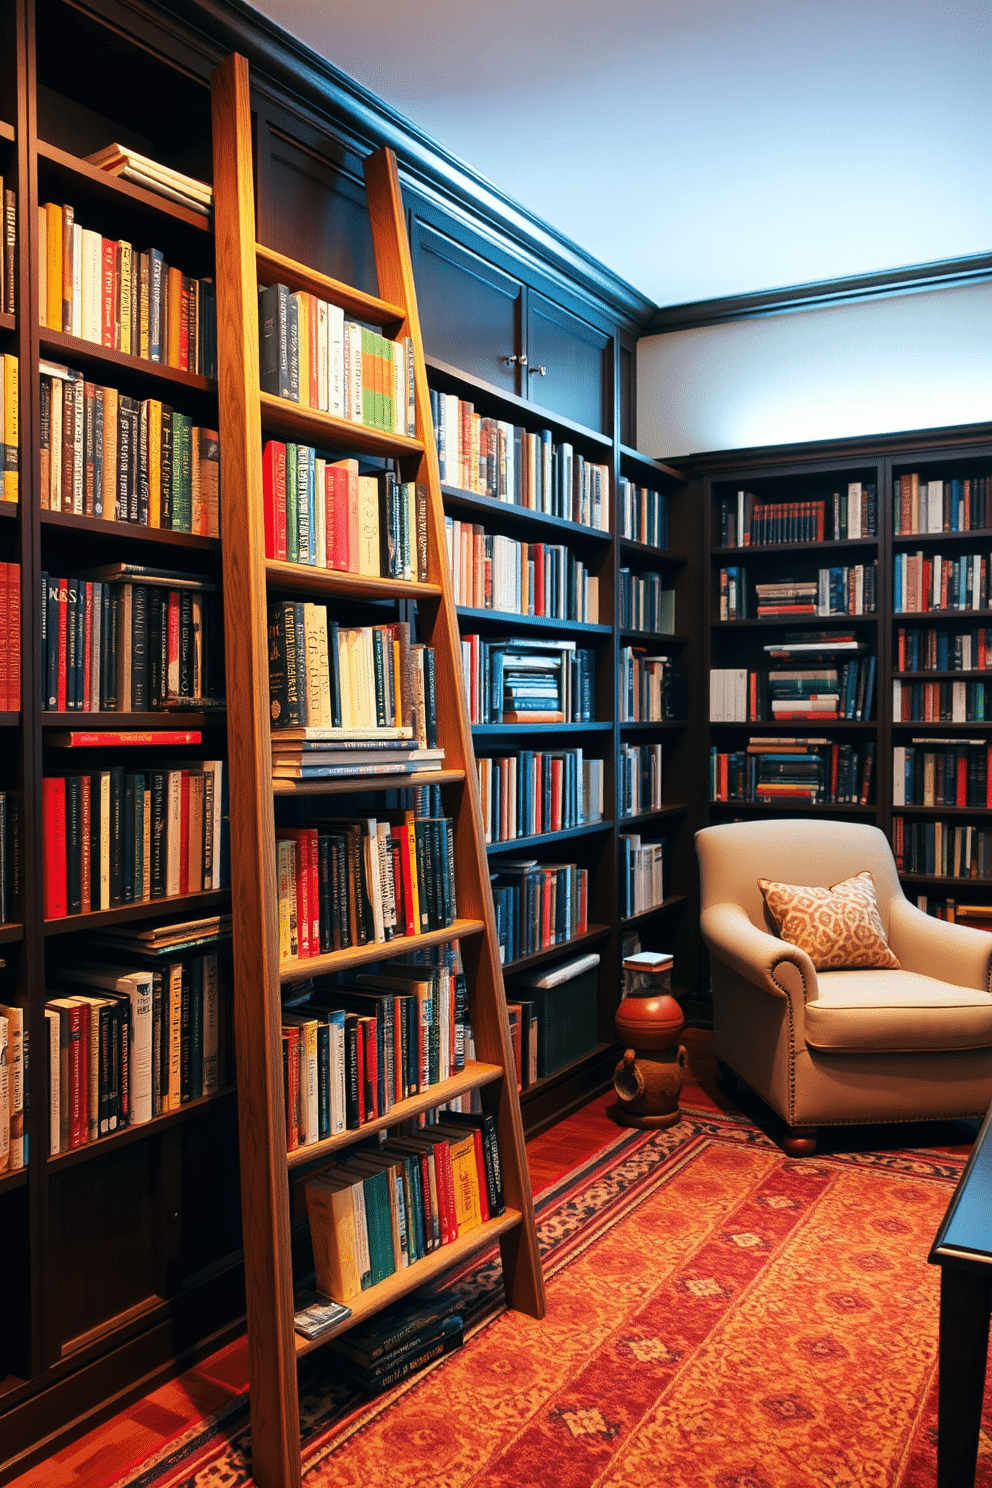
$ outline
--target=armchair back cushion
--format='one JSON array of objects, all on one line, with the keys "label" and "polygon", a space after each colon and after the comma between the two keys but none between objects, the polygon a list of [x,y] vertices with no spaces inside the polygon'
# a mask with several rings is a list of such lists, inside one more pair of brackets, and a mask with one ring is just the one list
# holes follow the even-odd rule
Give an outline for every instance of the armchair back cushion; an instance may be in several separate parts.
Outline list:
[{"label": "armchair back cushion", "polygon": [[900,964],[888,945],[881,923],[871,872],[865,871],[828,888],[777,883],[760,877],[758,884],[780,937],[806,951],[817,970],[848,968],[898,969]]}]

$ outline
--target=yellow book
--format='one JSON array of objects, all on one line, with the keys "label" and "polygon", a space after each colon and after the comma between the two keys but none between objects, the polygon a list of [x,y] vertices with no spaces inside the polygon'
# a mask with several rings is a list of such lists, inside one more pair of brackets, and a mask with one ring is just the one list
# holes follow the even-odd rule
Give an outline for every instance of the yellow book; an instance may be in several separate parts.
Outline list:
[{"label": "yellow book", "polygon": [[3,475],[3,500],[17,502],[19,494],[19,374],[17,357],[9,353],[4,355],[3,384],[3,441],[5,448],[5,455]]},{"label": "yellow book", "polygon": [[318,1290],[340,1302],[347,1302],[360,1293],[362,1288],[356,1220],[358,1202],[364,1203],[361,1179],[356,1176],[352,1182],[323,1173],[305,1186]]},{"label": "yellow book", "polygon": [[466,1137],[449,1143],[453,1178],[457,1227],[459,1236],[481,1225],[482,1219],[478,1185],[478,1171],[475,1150],[474,1134],[470,1132]]},{"label": "yellow book", "polygon": [[373,476],[358,475],[359,499],[359,546],[357,572],[369,576],[380,576],[379,490],[377,477]]},{"label": "yellow book", "polygon": [[49,329],[62,331],[62,294],[63,272],[62,263],[63,215],[61,206],[54,203],[46,203],[44,209],[47,215],[47,307],[45,323]]},{"label": "yellow book", "polygon": [[117,514],[117,456],[118,434],[118,391],[114,388],[107,386],[104,391],[103,468],[103,518],[115,521]]},{"label": "yellow book", "polygon": [[204,518],[202,496],[200,458],[200,448],[198,436],[198,429],[194,427],[191,432],[191,525],[190,529],[193,534],[204,534]]},{"label": "yellow book", "polygon": [[182,963],[174,963],[169,966],[168,998],[167,1005],[168,1020],[167,1035],[168,1067],[168,1102],[163,1093],[162,1110],[178,1110],[181,1105],[181,1040],[182,992]]},{"label": "yellow book", "polygon": [[183,305],[182,274],[178,268],[169,267],[167,279],[168,307],[167,345],[168,353],[166,359],[168,365],[177,369],[180,365],[181,326]]},{"label": "yellow book", "polygon": [[38,233],[39,301],[39,325],[47,327],[48,305],[48,213],[45,205],[38,205]]},{"label": "yellow book", "polygon": [[149,495],[148,526],[157,528],[161,526],[161,434],[162,402],[151,398],[148,402],[148,473]]}]

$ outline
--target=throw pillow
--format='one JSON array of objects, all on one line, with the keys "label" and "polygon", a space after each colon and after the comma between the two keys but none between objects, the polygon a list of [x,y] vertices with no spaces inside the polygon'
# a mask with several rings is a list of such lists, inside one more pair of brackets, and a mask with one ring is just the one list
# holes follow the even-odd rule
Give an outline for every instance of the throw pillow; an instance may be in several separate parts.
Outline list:
[{"label": "throw pillow", "polygon": [[827,888],[790,885],[762,879],[757,881],[782,939],[804,950],[810,957],[817,970],[845,968],[899,969],[900,963],[886,942],[871,872],[865,871]]}]

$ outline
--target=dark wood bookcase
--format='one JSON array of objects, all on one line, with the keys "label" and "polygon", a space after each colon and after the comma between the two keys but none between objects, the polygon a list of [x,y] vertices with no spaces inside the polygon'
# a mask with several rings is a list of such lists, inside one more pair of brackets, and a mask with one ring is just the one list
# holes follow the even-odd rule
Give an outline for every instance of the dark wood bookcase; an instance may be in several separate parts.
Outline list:
[{"label": "dark wood bookcase", "polygon": [[[861,722],[708,723],[702,763],[708,774],[698,787],[708,802],[709,819],[713,822],[779,814],[818,814],[875,823],[891,837],[894,817],[931,822],[941,820],[985,829],[989,813],[982,807],[900,806],[893,805],[893,749],[917,739],[965,738],[992,742],[992,713],[979,722],[905,722],[893,715],[893,681],[992,681],[989,671],[898,672],[899,627],[931,628],[952,634],[990,625],[990,611],[948,609],[908,613],[894,609],[894,562],[900,553],[983,555],[992,570],[992,534],[984,530],[896,535],[894,528],[894,486],[901,476],[916,473],[921,482],[971,479],[992,474],[992,429],[983,425],[726,453],[688,462],[702,481],[708,555],[703,656],[707,678],[712,667],[767,667],[762,647],[784,632],[851,627],[878,656],[875,696],[871,717]],[[820,805],[709,801],[709,749],[740,750],[751,736],[822,736],[863,749],[870,739],[877,746],[871,797],[866,805]],[[848,481],[874,482],[878,495],[878,538],[729,548],[720,544],[719,503],[745,489],[764,501],[808,501],[846,489]],[[877,560],[878,605],[874,614],[827,620],[816,616],[719,621],[719,576],[721,567],[745,565],[754,606],[753,581],[814,576],[818,568]],[[926,896],[931,908],[945,899],[992,905],[992,879],[907,873],[901,875],[908,897]],[[703,701],[704,717],[708,717],[708,695]]]}]

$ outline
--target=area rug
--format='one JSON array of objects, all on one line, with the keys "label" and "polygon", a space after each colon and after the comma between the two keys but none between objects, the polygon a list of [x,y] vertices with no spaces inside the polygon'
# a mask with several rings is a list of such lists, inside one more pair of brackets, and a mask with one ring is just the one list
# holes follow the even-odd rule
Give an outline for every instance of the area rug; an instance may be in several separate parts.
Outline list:
[{"label": "area rug", "polygon": [[[373,1403],[359,1401],[314,1352],[301,1372],[302,1452],[306,1488],[646,1488],[927,1488],[935,1481],[936,1363],[939,1275],[925,1260],[963,1159],[937,1150],[850,1152],[792,1161],[745,1117],[688,1109],[680,1126],[663,1133],[626,1132],[539,1196],[538,1225],[548,1291],[548,1313],[540,1322],[503,1310],[497,1254],[480,1256],[456,1278],[470,1325],[465,1347]],[[248,1402],[244,1398],[172,1442],[116,1488],[240,1488],[252,1484]],[[977,1483],[992,1488],[992,1447],[983,1433]]]}]

